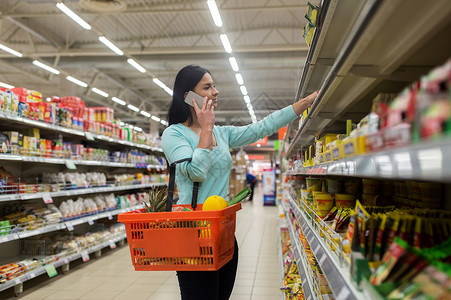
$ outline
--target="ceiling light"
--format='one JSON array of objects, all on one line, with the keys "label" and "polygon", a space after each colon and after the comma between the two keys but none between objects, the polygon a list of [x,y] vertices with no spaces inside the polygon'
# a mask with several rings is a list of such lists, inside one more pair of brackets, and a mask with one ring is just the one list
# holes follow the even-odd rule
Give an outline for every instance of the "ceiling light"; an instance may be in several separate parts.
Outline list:
[{"label": "ceiling light", "polygon": [[126,106],[129,108],[129,109],[134,111],[137,112],[140,110],[139,108],[130,104]]},{"label": "ceiling light", "polygon": [[133,129],[136,131],[141,132],[144,130],[141,128],[136,126],[135,125]]},{"label": "ceiling light", "polygon": [[235,75],[237,82],[239,85],[243,85],[244,83],[244,81],[242,75],[240,73],[236,73]]},{"label": "ceiling light", "polygon": [[135,60],[130,58],[126,61],[140,72],[142,73],[146,73],[146,69],[135,61]]},{"label": "ceiling light", "polygon": [[211,14],[214,22],[217,27],[222,27],[223,23],[216,4],[214,0],[208,0],[207,3]]},{"label": "ceiling light", "polygon": [[157,122],[160,122],[161,119],[155,116],[152,116],[151,119]]},{"label": "ceiling light", "polygon": [[112,97],[112,101],[117,103],[121,105],[125,105],[127,103],[121,99],[120,99],[116,97]]},{"label": "ceiling light", "polygon": [[238,72],[239,70],[239,68],[236,60],[235,57],[230,57],[229,60],[230,63],[232,68],[235,72]]},{"label": "ceiling light", "polygon": [[165,121],[164,120],[160,120],[160,123],[164,125],[165,125]]},{"label": "ceiling light", "polygon": [[260,147],[261,147],[261,144],[258,144],[255,146]]},{"label": "ceiling light", "polygon": [[10,89],[14,88],[14,86],[6,83],[0,82],[0,86],[3,87],[8,88],[6,89]]},{"label": "ceiling light", "polygon": [[159,86],[160,87],[164,89],[166,86],[162,81],[157,78],[153,78],[153,82]]},{"label": "ceiling light", "polygon": [[252,110],[253,109],[252,104],[248,103],[250,104],[247,104],[247,106],[248,110]]},{"label": "ceiling light", "polygon": [[74,12],[65,5],[66,4],[61,3],[57,3],[56,6],[64,13],[68,16],[74,21],[78,24],[85,29],[90,30],[91,30],[91,26],[81,18]]},{"label": "ceiling light", "polygon": [[104,36],[100,36],[99,38],[99,42],[100,41],[114,52],[118,55],[123,55],[123,51],[121,50],[110,41]]},{"label": "ceiling light", "polygon": [[248,94],[248,93],[246,88],[243,84],[241,87],[240,85],[240,89],[244,97],[245,96]]},{"label": "ceiling light", "polygon": [[94,88],[91,89],[92,91],[104,97],[108,97],[109,96],[108,93],[105,92],[99,89],[94,87]]},{"label": "ceiling light", "polygon": [[72,82],[78,85],[83,87],[87,87],[88,85],[88,84],[71,76],[67,76],[66,78],[67,80]]},{"label": "ceiling light", "polygon": [[228,38],[226,34],[221,34],[220,37],[222,43],[224,48],[227,53],[231,53],[232,52],[232,48]]},{"label": "ceiling light", "polygon": [[19,52],[8,47],[2,44],[0,44],[0,49],[4,50],[4,51],[19,57],[20,57],[24,56]]},{"label": "ceiling light", "polygon": [[249,103],[250,103],[250,97],[247,95],[246,94],[243,98],[246,104]]},{"label": "ceiling light", "polygon": [[54,68],[42,63],[41,62],[37,60],[33,60],[33,62],[32,63],[37,66],[50,72],[57,75],[60,74],[60,71]]},{"label": "ceiling light", "polygon": [[166,87],[164,89],[165,93],[166,91],[169,95],[173,96],[173,92],[170,88]]},{"label": "ceiling light", "polygon": [[49,98],[48,96],[46,99],[47,102],[50,102],[51,100],[50,96]]},{"label": "ceiling light", "polygon": [[151,114],[145,111],[141,110],[140,113],[141,114],[144,116],[149,117],[151,117]]},{"label": "ceiling light", "polygon": [[121,127],[125,125],[125,123],[121,121],[120,120],[119,124]]}]

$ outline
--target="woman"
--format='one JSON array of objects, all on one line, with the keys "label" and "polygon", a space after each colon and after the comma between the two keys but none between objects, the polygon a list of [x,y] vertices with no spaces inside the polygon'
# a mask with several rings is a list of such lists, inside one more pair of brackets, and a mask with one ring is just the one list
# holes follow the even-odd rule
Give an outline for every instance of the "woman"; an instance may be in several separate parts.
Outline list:
[{"label": "woman", "polygon": [[[232,164],[232,159],[229,149],[250,144],[265,136],[270,135],[296,118],[306,109],[310,107],[316,97],[317,92],[285,108],[273,113],[261,121],[257,123],[239,127],[231,126],[214,126],[215,120],[214,110],[217,105],[219,93],[208,70],[199,66],[189,65],[180,70],[175,79],[172,102],[168,114],[169,127],[165,130],[162,136],[162,148],[169,163],[186,158],[193,158],[190,162],[181,163],[177,165],[176,180],[180,198],[178,204],[191,204],[193,182],[200,182],[197,203],[203,203],[205,199],[212,195],[218,195],[226,199],[229,183],[229,175]],[[234,285],[238,260],[238,247],[235,239],[235,249],[233,259],[217,271],[177,271],[182,300],[219,299],[229,299]],[[185,103],[185,98],[189,91],[193,91],[205,98],[200,108],[193,99],[188,99],[193,102],[193,107]]]}]

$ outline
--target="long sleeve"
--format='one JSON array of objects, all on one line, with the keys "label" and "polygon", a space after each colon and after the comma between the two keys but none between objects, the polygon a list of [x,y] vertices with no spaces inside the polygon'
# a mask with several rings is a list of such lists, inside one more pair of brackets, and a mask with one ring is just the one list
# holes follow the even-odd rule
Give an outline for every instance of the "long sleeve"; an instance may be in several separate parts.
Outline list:
[{"label": "long sleeve", "polygon": [[162,149],[170,165],[173,162],[186,158],[192,157],[191,162],[184,162],[177,165],[177,172],[195,182],[203,182],[211,164],[211,150],[207,149],[193,148],[186,137],[178,130],[172,126],[165,130],[162,136]]},{"label": "long sleeve", "polygon": [[236,126],[225,126],[227,130],[229,139],[229,143],[230,147],[238,147],[247,145],[253,143],[267,135],[270,135],[282,127],[286,125],[297,118],[297,116],[293,109],[291,105],[271,114],[259,122],[244,126],[234,127]]}]

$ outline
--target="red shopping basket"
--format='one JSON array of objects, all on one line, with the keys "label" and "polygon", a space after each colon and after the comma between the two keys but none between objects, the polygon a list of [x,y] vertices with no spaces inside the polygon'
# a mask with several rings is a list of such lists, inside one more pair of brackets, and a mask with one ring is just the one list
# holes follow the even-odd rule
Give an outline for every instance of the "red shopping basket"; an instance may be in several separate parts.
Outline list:
[{"label": "red shopping basket", "polygon": [[[241,202],[221,210],[211,211],[202,211],[202,204],[197,205],[197,182],[193,186],[193,196],[192,207],[195,211],[186,211],[172,212],[172,197],[174,189],[175,173],[175,165],[191,159],[186,159],[170,164],[170,176],[168,192],[168,203],[166,212],[145,213],[145,208],[118,215],[118,221],[125,224],[127,239],[129,246],[133,265],[136,271],[216,271],[232,259],[234,251],[234,238],[236,219],[236,212],[241,209]],[[174,205],[188,208],[190,205]]]},{"label": "red shopping basket", "polygon": [[[128,243],[134,268],[138,271],[157,271],[161,270],[192,271],[212,271],[217,270],[232,259],[234,251],[234,237],[236,218],[236,212],[241,209],[241,202],[222,210],[212,211],[202,211],[202,205],[197,205],[194,212],[173,212],[143,213],[144,209],[130,212],[119,215],[119,221],[125,224]],[[188,208],[190,205],[181,205]]]}]

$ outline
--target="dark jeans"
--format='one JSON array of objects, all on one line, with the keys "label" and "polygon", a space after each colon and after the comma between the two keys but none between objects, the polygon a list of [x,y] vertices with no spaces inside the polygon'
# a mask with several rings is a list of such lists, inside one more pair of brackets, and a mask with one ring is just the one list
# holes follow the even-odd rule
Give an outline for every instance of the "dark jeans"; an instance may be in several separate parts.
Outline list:
[{"label": "dark jeans", "polygon": [[229,299],[233,289],[238,263],[238,245],[235,237],[235,245],[233,258],[218,271],[177,271],[180,290],[182,300],[225,300]]},{"label": "dark jeans", "polygon": [[249,201],[252,201],[253,199],[254,192],[255,186],[257,182],[258,181],[253,181],[255,182],[250,183],[250,187],[251,191]]}]

